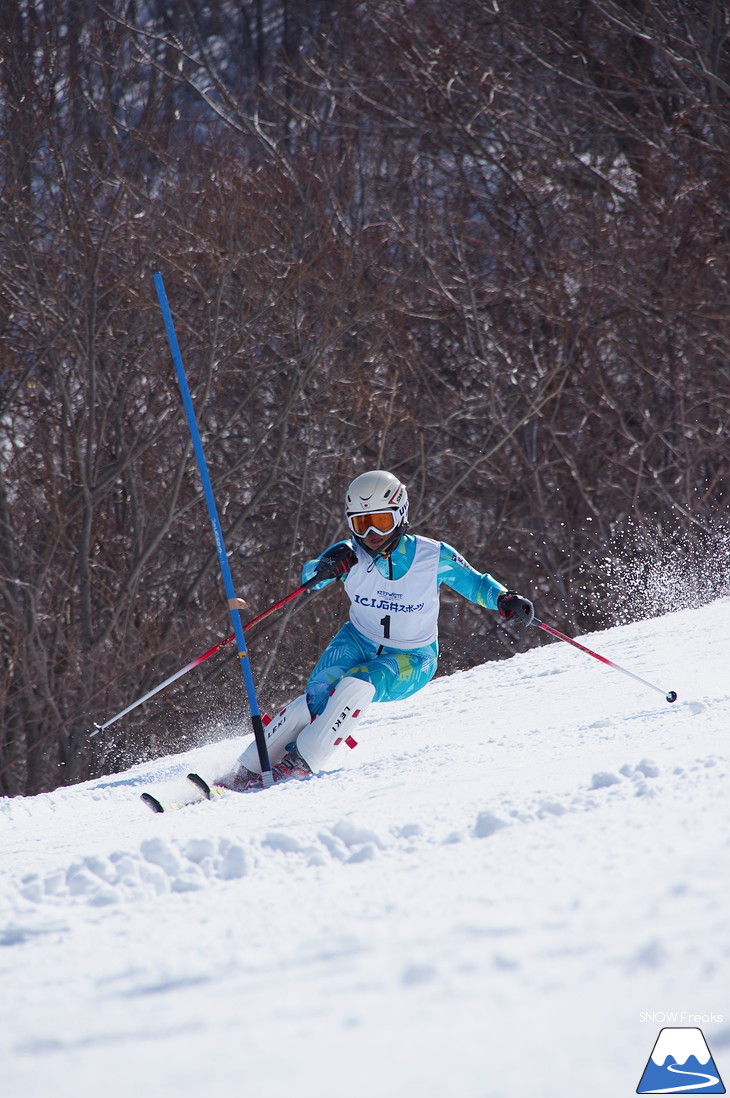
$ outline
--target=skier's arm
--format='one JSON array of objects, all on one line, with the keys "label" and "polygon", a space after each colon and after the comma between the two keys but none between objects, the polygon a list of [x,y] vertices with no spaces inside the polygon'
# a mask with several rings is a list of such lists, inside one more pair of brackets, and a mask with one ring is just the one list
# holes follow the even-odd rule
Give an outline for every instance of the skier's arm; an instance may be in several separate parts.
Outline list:
[{"label": "skier's arm", "polygon": [[442,541],[441,545],[438,575],[439,582],[451,587],[468,600],[486,608],[497,610],[504,619],[514,621],[524,625],[529,625],[534,615],[534,609],[530,600],[518,595],[493,578],[489,573],[479,573],[452,547]]},{"label": "skier's arm", "polygon": [[439,583],[444,583],[470,601],[489,609],[498,610],[497,601],[501,595],[507,593],[507,588],[488,573],[479,573],[451,546],[441,541],[438,575]]},{"label": "skier's arm", "polygon": [[318,557],[305,562],[302,569],[302,582],[306,583],[317,575],[321,576],[321,582],[312,586],[311,590],[319,590],[335,580],[344,576],[356,562],[357,558],[351,540],[343,540],[330,546]]}]

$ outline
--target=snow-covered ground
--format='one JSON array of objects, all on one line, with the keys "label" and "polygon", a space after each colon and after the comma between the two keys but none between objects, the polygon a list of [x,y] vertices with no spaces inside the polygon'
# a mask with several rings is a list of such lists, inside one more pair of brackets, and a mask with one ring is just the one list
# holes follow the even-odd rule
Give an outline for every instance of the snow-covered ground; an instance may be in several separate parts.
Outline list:
[{"label": "snow-covered ground", "polygon": [[205,1095],[317,1098],[617,1098],[634,1094],[662,1025],[700,1026],[727,1087],[730,1082],[730,810],[727,773],[730,724],[730,599],[596,634],[585,643],[679,697],[675,704],[563,643],[436,681],[410,701],[372,707],[362,725],[360,747],[342,751],[328,776],[155,816],[138,801],[142,789],[184,795],[189,768],[213,777],[231,764],[243,741],[224,741],[51,794],[0,801],[0,1092],[4,1098],[114,1098],[142,1093],[164,1098]]}]

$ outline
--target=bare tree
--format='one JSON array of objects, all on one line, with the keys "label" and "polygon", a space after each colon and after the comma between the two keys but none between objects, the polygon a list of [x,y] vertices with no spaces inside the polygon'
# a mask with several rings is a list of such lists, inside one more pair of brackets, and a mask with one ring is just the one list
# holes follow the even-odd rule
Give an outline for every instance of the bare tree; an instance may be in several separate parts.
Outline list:
[{"label": "bare tree", "polygon": [[[2,12],[0,191],[0,637],[0,789],[31,792],[94,774],[205,736],[248,727],[239,679],[225,654],[100,737],[88,738],[90,723],[125,706],[228,631],[223,592],[152,283],[153,271],[163,271],[192,388],[236,582],[256,612],[297,584],[301,561],[343,535],[340,501],[348,480],[368,466],[389,466],[409,483],[416,529],[454,543],[477,565],[538,599],[542,615],[579,629],[616,619],[641,592],[626,577],[642,570],[642,545],[686,558],[693,578],[720,537],[728,490],[728,18],[723,6],[681,0],[457,2],[310,4],[281,0],[174,5],[15,1]],[[264,705],[273,708],[296,690],[345,611],[340,592],[305,598],[252,637],[252,658]],[[511,635],[495,618],[444,593],[442,670],[500,657],[541,639],[537,631]],[[719,589],[697,581],[698,599]]]}]

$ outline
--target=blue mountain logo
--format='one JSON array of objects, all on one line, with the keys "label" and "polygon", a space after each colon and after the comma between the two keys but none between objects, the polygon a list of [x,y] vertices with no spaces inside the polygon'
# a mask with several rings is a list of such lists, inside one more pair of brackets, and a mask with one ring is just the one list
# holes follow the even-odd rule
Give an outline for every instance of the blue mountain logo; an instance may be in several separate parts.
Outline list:
[{"label": "blue mountain logo", "polygon": [[726,1094],[725,1089],[702,1031],[697,1028],[668,1028],[661,1029],[637,1089],[637,1094]]}]

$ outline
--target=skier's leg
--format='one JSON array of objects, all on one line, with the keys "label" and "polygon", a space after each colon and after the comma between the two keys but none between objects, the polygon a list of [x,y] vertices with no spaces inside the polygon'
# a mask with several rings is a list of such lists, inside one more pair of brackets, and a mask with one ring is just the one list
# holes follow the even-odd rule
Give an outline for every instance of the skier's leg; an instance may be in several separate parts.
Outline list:
[{"label": "skier's leg", "polygon": [[[409,652],[382,649],[380,654],[351,666],[343,673],[342,662],[336,663],[330,659],[320,661],[309,680],[307,697],[310,708],[325,694],[326,701],[318,716],[299,735],[296,746],[299,754],[313,771],[321,769],[334,748],[342,742],[353,748],[358,744],[353,732],[354,726],[372,701],[389,701],[407,697],[423,687],[434,675],[437,665],[437,647],[433,645]],[[346,646],[342,637],[342,650],[337,655],[350,655],[353,649]],[[335,671],[342,676],[333,689],[331,683]]]},{"label": "skier's leg", "polygon": [[379,702],[399,700],[410,696],[425,686],[433,677],[437,668],[437,649],[435,645],[410,651],[385,650],[379,655],[363,664],[351,667],[347,673],[352,676],[365,678],[375,686],[376,690],[373,700]]},{"label": "skier's leg", "polygon": [[361,717],[372,700],[375,693],[375,687],[371,682],[346,675],[337,685],[329,698],[324,710],[299,734],[296,743],[296,751],[313,773],[321,770],[330,754],[340,742],[344,742],[353,748],[357,744],[353,734]]},{"label": "skier's leg", "polygon": [[407,697],[419,690],[433,677],[437,668],[438,649],[435,644],[410,651],[378,648],[372,644],[370,652],[365,651],[363,644],[352,643],[343,629],[325,652],[310,676],[307,687],[307,700],[311,712],[316,715],[323,711],[336,684],[346,675],[372,682],[377,689],[373,700],[377,702],[396,700]]},{"label": "skier's leg", "polygon": [[[336,746],[343,742],[352,748],[358,743],[351,732],[372,701],[389,701],[407,697],[421,688],[433,677],[437,666],[438,648],[435,644],[407,652],[383,648],[362,637],[348,622],[332,640],[318,662],[309,678],[306,695],[306,714],[300,698],[296,700],[297,709],[290,722],[282,726],[273,724],[268,728],[276,738],[276,747],[270,749],[272,765],[277,767],[283,756],[283,766],[275,780],[290,776],[306,777],[307,772],[320,770]],[[253,743],[242,756],[243,765],[260,770]],[[296,750],[283,751],[296,739]]]},{"label": "skier's leg", "polygon": [[309,677],[306,690],[307,702],[313,718],[323,712],[334,689],[344,676],[351,673],[350,669],[357,664],[364,664],[377,653],[377,647],[359,634],[350,623],[346,623],[338,632],[322,654]]},{"label": "skier's leg", "polygon": [[[296,741],[299,734],[312,720],[307,704],[306,696],[302,694],[285,707],[265,728],[265,732],[269,757],[272,766],[279,762],[285,753],[288,745]],[[245,767],[250,773],[261,774],[261,769],[256,742],[252,740],[238,760],[238,767]]]}]

